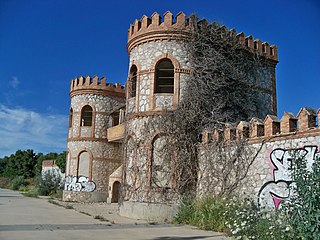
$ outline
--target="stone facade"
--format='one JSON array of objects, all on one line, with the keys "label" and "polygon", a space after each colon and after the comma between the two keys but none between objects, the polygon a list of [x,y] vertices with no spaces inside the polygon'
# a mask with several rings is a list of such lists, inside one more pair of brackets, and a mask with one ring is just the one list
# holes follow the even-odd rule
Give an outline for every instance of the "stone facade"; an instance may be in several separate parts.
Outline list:
[{"label": "stone facade", "polygon": [[[239,183],[233,194],[240,196],[244,196],[256,200],[261,207],[272,208],[278,208],[282,201],[288,200],[292,194],[290,187],[292,183],[291,170],[292,161],[297,161],[302,157],[307,159],[309,171],[316,157],[320,158],[320,128],[316,124],[318,117],[313,109],[302,108],[296,117],[291,113],[285,113],[281,120],[274,116],[267,116],[263,122],[255,120],[247,124],[249,133],[246,143],[244,154],[248,154],[247,158],[251,158],[253,161],[243,179]],[[218,194],[221,190],[219,184],[216,184],[214,173],[211,168],[217,164],[215,148],[210,147],[215,137],[212,130],[205,130],[203,136],[203,143],[199,145],[199,160],[200,166],[198,186],[198,195],[204,195],[209,193],[213,195]],[[232,142],[236,145],[237,139],[243,137],[243,133],[234,131],[235,135]],[[264,130],[262,134],[258,134],[257,121]],[[225,132],[223,136],[226,142],[230,141],[230,135]]]}]

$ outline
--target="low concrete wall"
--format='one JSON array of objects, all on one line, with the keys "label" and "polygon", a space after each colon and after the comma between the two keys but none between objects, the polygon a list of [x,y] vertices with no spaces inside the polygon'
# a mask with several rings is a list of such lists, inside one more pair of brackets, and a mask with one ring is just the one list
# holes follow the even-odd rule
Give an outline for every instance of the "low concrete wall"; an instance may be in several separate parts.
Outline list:
[{"label": "low concrete wall", "polygon": [[178,211],[178,206],[175,204],[162,204],[148,203],[132,202],[126,201],[120,204],[120,216],[122,216],[135,219],[141,219],[146,220],[152,222],[171,222]]},{"label": "low concrete wall", "polygon": [[105,202],[107,201],[108,193],[106,192],[86,192],[68,191],[64,190],[63,193],[63,201],[70,202],[84,202],[88,203],[93,202]]}]

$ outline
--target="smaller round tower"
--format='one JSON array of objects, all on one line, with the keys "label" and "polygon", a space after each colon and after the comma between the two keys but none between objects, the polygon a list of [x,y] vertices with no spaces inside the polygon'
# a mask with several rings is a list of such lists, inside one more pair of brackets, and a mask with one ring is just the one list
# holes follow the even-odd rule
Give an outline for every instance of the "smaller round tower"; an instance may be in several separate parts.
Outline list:
[{"label": "smaller round tower", "polygon": [[125,96],[124,87],[119,84],[112,84],[106,83],[106,78],[103,77],[100,79],[96,76],[92,78],[88,77],[81,77],[72,79],[71,83],[70,92],[71,102],[69,124],[65,188],[63,194],[63,201],[69,201],[90,202],[107,201],[108,194],[109,176],[121,165],[120,148],[119,143],[108,143],[107,134],[107,129],[112,126],[118,124],[120,118],[116,117],[111,114],[115,108],[124,105],[125,101]]}]

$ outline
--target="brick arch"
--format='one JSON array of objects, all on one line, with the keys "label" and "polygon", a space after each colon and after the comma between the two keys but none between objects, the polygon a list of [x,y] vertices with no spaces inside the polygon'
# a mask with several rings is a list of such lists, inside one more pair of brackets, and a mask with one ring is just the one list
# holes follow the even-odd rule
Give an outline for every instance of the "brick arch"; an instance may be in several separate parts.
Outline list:
[{"label": "brick arch", "polygon": [[[149,182],[151,188],[156,187],[156,188],[160,186],[164,187],[164,184],[166,187],[171,186],[171,182],[172,172],[168,169],[172,169],[172,165],[171,167],[172,161],[169,159],[166,159],[170,161],[163,161],[166,160],[162,157],[166,155],[171,151],[167,151],[166,153],[161,151],[161,156],[159,159],[159,154],[156,158],[155,155],[156,147],[155,142],[162,137],[167,137],[167,138],[171,137],[167,134],[162,132],[157,132],[159,133],[154,134],[153,139],[152,137],[150,152],[148,162],[149,162],[148,175],[148,184]],[[163,176],[159,178],[158,178],[161,174]],[[158,185],[161,181],[162,184]],[[161,143],[160,141],[160,145],[161,147]],[[167,149],[163,149],[161,150],[165,150]],[[167,142],[166,145],[167,147]],[[166,182],[165,184],[163,183]]]},{"label": "brick arch", "polygon": [[[138,64],[132,63],[130,66],[129,70],[128,77],[126,85],[127,93],[127,97],[128,99],[132,97],[137,97],[138,93],[139,85],[140,81],[139,80],[139,70],[140,68],[136,65]],[[136,68],[135,85],[135,92],[134,96],[131,96],[133,92],[133,83],[131,73],[131,71],[134,66]]]},{"label": "brick arch", "polygon": [[178,60],[175,57],[168,53],[159,56],[154,59],[151,65],[152,67],[151,72],[152,72],[150,81],[151,83],[150,90],[151,88],[150,101],[150,107],[153,111],[154,110],[156,109],[155,102],[155,95],[154,91],[155,91],[156,71],[156,67],[159,62],[164,59],[167,59],[171,61],[173,65],[174,69],[174,86],[172,103],[172,107],[175,108],[178,106],[179,99],[180,93],[180,64]]},{"label": "brick arch", "polygon": [[176,72],[176,69],[180,68],[180,64],[178,60],[175,57],[168,53],[164,54],[163,54],[155,58],[151,65],[154,70],[156,66],[159,61],[163,59],[169,59],[172,63],[174,66]]},{"label": "brick arch", "polygon": [[129,65],[129,70],[128,75],[129,75],[131,67],[134,65],[137,67],[137,71],[138,73],[141,69],[141,65],[140,62],[136,60],[132,60]]},{"label": "brick arch", "polygon": [[82,116],[82,111],[85,106],[90,106],[92,109],[92,125],[90,126],[91,128],[91,132],[90,136],[93,137],[94,137],[95,122],[96,116],[96,109],[95,105],[94,105],[91,103],[87,101],[86,103],[81,106],[78,118],[78,124],[79,122],[78,127],[79,127],[78,132],[80,138],[81,136],[81,132],[82,122],[81,124]]},{"label": "brick arch", "polygon": [[78,177],[79,165],[79,159],[80,155],[84,152],[87,152],[89,154],[88,171],[89,176],[86,176],[90,179],[88,180],[92,180],[92,168],[93,156],[92,151],[88,148],[84,147],[86,148],[83,148],[77,152],[76,163],[76,167],[74,175],[77,175]]}]

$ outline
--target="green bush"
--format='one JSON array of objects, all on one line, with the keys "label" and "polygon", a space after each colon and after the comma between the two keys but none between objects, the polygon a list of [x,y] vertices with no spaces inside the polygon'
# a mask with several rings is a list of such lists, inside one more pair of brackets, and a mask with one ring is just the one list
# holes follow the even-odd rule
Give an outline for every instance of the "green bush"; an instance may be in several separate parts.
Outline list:
[{"label": "green bush", "polygon": [[286,217],[276,212],[266,212],[260,211],[254,203],[248,199],[243,200],[233,199],[227,199],[220,197],[205,197],[194,201],[188,200],[183,200],[180,205],[178,213],[175,218],[175,222],[193,225],[202,229],[215,231],[224,232],[239,239],[253,239],[266,240],[279,239],[289,240],[296,239],[292,227],[285,221]]},{"label": "green bush", "polygon": [[14,190],[19,190],[19,188],[26,185],[26,184],[25,180],[23,176],[18,176],[14,178],[11,183],[11,188]]},{"label": "green bush", "polygon": [[296,231],[296,235],[302,239],[307,240],[320,239],[320,158],[315,159],[311,171],[308,170],[307,163],[307,159],[303,158],[295,157],[294,161],[292,161],[292,176],[294,183],[291,185],[293,194],[288,202],[283,207],[284,214],[288,216],[288,221]]},{"label": "green bush", "polygon": [[10,179],[6,178],[7,177],[0,176],[0,188],[9,189],[10,189],[12,185]]},{"label": "green bush", "polygon": [[209,196],[199,199],[194,200],[196,201],[186,200],[182,201],[180,205],[178,213],[175,218],[175,222],[180,223],[190,224],[206,230],[220,231],[220,232],[225,230],[225,218],[224,213],[228,208],[226,199],[219,197],[213,197]]},{"label": "green bush", "polygon": [[298,239],[294,237],[294,232],[291,226],[286,222],[286,217],[275,211],[260,211],[254,203],[248,199],[240,201],[238,200],[234,200],[229,203],[229,210],[225,212],[225,216],[227,221],[225,223],[229,234],[236,237],[236,239],[244,239],[275,240],[282,239],[289,240]]},{"label": "green bush", "polygon": [[24,196],[37,198],[38,196],[38,189],[34,186],[30,186],[26,189],[27,190],[22,192],[22,193]]},{"label": "green bush", "polygon": [[43,175],[38,178],[38,191],[39,195],[47,196],[53,194],[57,193],[58,190],[61,189],[61,176],[57,173],[54,171],[46,171]]}]

